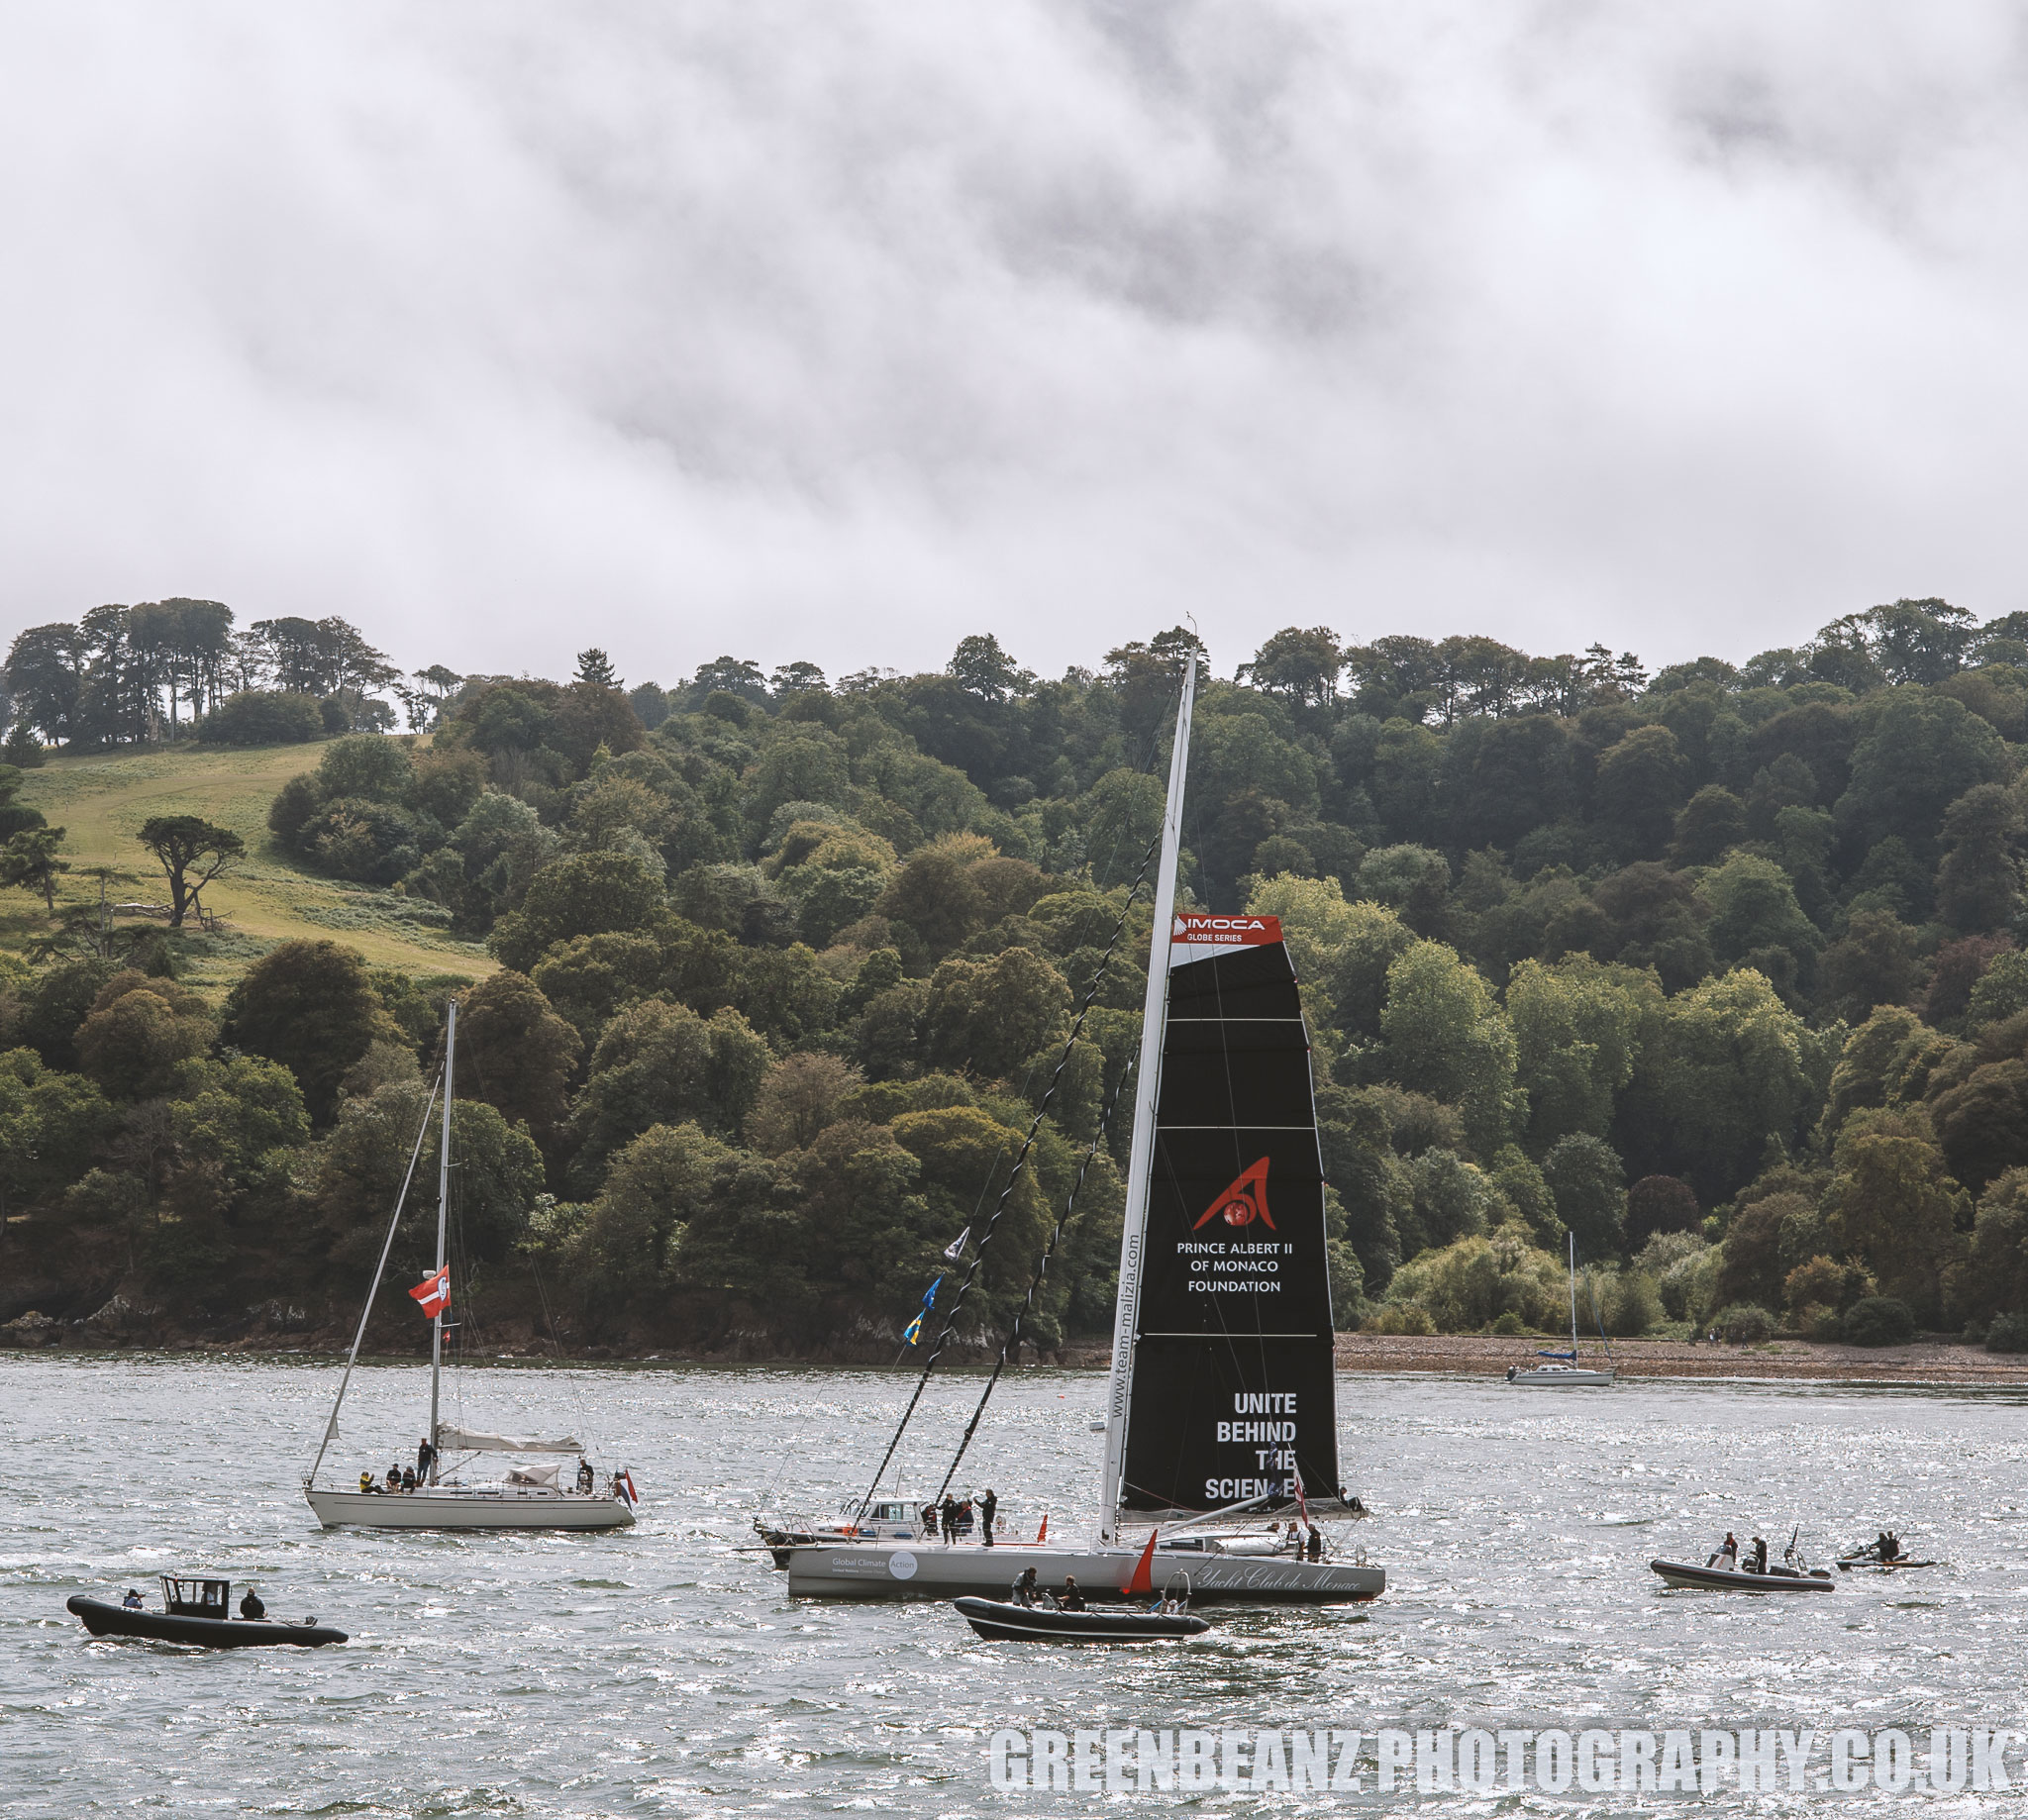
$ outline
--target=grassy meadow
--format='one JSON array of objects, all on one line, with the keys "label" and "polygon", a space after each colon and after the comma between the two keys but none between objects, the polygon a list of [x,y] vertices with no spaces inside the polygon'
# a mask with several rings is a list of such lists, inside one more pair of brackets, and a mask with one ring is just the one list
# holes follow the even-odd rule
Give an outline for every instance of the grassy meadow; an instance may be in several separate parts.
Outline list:
[{"label": "grassy meadow", "polygon": [[[115,901],[167,902],[166,881],[135,837],[150,816],[192,813],[238,832],[247,843],[247,857],[205,892],[205,908],[227,920],[225,933],[207,936],[192,928],[179,945],[185,984],[222,995],[250,962],[279,942],[300,937],[332,936],[358,950],[369,964],[421,975],[455,972],[475,976],[494,970],[484,947],[451,937],[436,907],[389,891],[326,878],[308,871],[270,836],[264,821],[271,798],[288,778],[317,765],[317,744],[231,750],[186,744],[135,752],[50,758],[45,766],[25,772],[21,798],[67,831],[62,851],[73,868],[58,885],[58,905],[97,901],[99,867],[109,868],[108,892]],[[0,897],[0,948],[23,949],[53,927],[38,897],[17,890]],[[142,925],[143,918],[125,917],[121,926]]]}]

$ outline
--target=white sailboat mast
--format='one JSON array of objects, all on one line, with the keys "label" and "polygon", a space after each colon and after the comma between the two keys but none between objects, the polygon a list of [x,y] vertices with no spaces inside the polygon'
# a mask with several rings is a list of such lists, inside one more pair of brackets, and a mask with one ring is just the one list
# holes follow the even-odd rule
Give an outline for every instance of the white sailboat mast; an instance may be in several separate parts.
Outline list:
[{"label": "white sailboat mast", "polygon": [[1197,660],[1192,655],[1185,667],[1171,755],[1155,900],[1118,1283],[1115,1329],[1107,1398],[1106,1440],[1099,1506],[1100,1542],[1115,1541],[1122,1496],[1128,1409],[1131,1395],[1166,1018],[1168,956],[1172,927],[1180,827]]},{"label": "white sailboat mast", "polygon": [[1572,1362],[1574,1366],[1577,1357],[1577,1322],[1574,1292],[1574,1232],[1569,1234],[1570,1256],[1570,1297],[1572,1328]]},{"label": "white sailboat mast", "polygon": [[[456,1004],[455,998],[449,1002],[444,1078],[443,1119],[440,1145],[439,1205],[435,1269],[440,1272],[446,1268],[449,1195],[452,1140]],[[436,1455],[439,1434],[440,1392],[444,1316],[441,1304],[432,1321],[432,1373],[429,1435],[432,1451],[429,1483],[437,1482],[438,1464]]]}]

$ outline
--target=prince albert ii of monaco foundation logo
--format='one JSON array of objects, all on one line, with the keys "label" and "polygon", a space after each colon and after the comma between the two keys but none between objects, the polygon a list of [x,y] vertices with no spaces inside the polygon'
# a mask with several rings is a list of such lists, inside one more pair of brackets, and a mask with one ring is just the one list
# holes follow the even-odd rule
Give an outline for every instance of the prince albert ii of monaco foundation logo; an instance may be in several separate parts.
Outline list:
[{"label": "prince albert ii of monaco foundation logo", "polygon": [[1234,1228],[1244,1228],[1258,1218],[1270,1232],[1276,1229],[1268,1209],[1267,1187],[1269,1159],[1264,1155],[1247,1168],[1216,1198],[1195,1223],[1192,1230],[1198,1230],[1218,1216],[1223,1215],[1225,1222]]}]

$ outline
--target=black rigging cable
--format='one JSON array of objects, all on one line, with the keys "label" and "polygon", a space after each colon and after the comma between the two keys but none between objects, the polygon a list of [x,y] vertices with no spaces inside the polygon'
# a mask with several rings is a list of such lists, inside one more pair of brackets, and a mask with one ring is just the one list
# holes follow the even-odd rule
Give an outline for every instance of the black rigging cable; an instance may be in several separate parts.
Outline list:
[{"label": "black rigging cable", "polygon": [[1018,1184],[1042,1123],[1057,1092],[1131,915],[1134,899],[1156,859],[1163,835],[1160,826],[1149,846],[1067,1038],[984,1230],[974,1242],[973,1256],[945,1318],[945,1322],[855,1519],[855,1526],[863,1521],[943,1351],[955,1336],[957,1318],[983,1262],[984,1252]]},{"label": "black rigging cable", "polygon": [[1065,1228],[1075,1215],[1077,1201],[1087,1174],[1106,1137],[1110,1120],[1125,1085],[1135,1070],[1131,1057],[1102,1106],[1096,1130],[1025,1294],[942,1484],[933,1501],[940,1502],[951,1485],[974,1436],[989,1398],[1010,1358],[1018,1354],[1023,1324],[1044,1283],[1051,1259],[1055,1256]]}]

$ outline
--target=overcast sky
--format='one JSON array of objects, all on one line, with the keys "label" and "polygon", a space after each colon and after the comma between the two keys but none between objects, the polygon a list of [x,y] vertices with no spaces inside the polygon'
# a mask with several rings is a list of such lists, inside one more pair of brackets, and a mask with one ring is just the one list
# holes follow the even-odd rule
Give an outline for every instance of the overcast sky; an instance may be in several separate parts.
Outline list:
[{"label": "overcast sky", "polygon": [[843,669],[939,665],[963,632],[992,629],[1023,661],[1052,672],[1193,615],[1226,672],[1279,625],[1491,635],[1536,652],[1629,645],[1656,661],[1796,642],[1833,616],[1903,595],[1941,594],[1984,617],[2028,606],[2021,556],[2028,401],[2028,48],[2019,4],[1805,0],[1425,1],[997,0],[983,7],[862,0],[60,5],[11,9],[0,83],[7,382],[0,418],[0,634],[115,600],[223,598],[242,616],[344,613],[405,663],[558,673],[582,644],[606,645],[628,679],[671,679],[721,652]]}]

